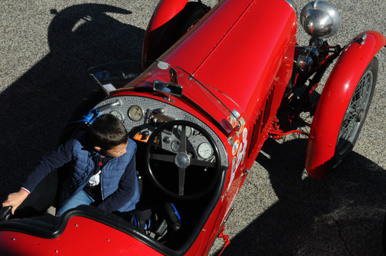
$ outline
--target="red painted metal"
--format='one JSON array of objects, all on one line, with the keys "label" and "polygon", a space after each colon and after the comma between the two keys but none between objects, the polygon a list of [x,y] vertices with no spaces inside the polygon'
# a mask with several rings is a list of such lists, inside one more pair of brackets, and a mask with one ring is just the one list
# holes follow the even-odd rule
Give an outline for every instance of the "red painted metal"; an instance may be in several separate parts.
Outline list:
[{"label": "red painted metal", "polygon": [[164,25],[168,22],[180,12],[185,6],[188,1],[189,0],[161,0],[157,6],[154,12],[150,22],[148,28],[149,31],[153,31],[160,27]]},{"label": "red painted metal", "polygon": [[[265,110],[268,96],[271,95],[271,111],[265,114],[267,124],[271,123],[276,114],[283,94],[291,75],[296,37],[296,16],[294,11],[286,1],[273,1],[268,4],[264,1],[246,0],[227,0],[213,9],[198,24],[158,59],[174,66],[179,66],[193,75],[199,80],[223,92],[231,97],[232,101],[217,92],[213,91],[226,104],[230,110],[237,109],[245,121],[244,127],[247,134],[245,143],[248,148],[252,135],[252,130],[259,113]],[[246,157],[247,147],[244,148],[244,153],[234,153],[225,136],[220,136],[228,151],[230,168],[228,172],[222,198],[215,208],[199,236],[186,255],[206,254],[220,230],[232,206],[234,200],[245,179],[246,169],[251,167],[263,143],[268,137],[269,125],[264,125],[256,138],[258,142],[251,155]],[[180,98],[174,98],[174,105],[183,108],[206,122],[218,135],[222,135],[208,120]],[[209,101],[201,106],[208,112],[215,111]],[[268,20],[274,22],[269,26],[261,26]],[[259,27],[259,32],[250,31],[250,27]],[[239,167],[232,171],[232,165],[237,163]],[[235,140],[242,140],[241,135],[236,135]],[[249,41],[240,41],[247,37]],[[273,20],[272,17],[281,17]],[[275,91],[271,90],[274,85]]]},{"label": "red painted metal", "polygon": [[[170,32],[172,32],[174,27],[176,24],[173,20],[183,9],[188,1],[189,0],[161,0],[157,6],[152,16],[146,31],[145,37],[143,45],[142,56],[142,60],[155,60],[151,59],[158,54],[157,48],[163,48],[162,45],[163,44],[167,45],[169,40],[171,36]],[[145,63],[142,63],[143,68],[147,66]],[[151,46],[149,41],[152,41]],[[152,42],[155,40],[157,42]]]},{"label": "red painted metal", "polygon": [[362,45],[355,39],[344,49],[329,77],[324,88],[311,126],[311,130],[307,148],[306,169],[311,177],[320,178],[327,174],[332,167],[337,139],[341,123],[352,95],[364,71],[374,56],[382,47],[386,45],[386,40],[384,36],[378,32],[374,31],[368,31],[365,43]]},{"label": "red painted metal", "polygon": [[[229,158],[229,165],[223,190],[219,199],[197,237],[185,255],[204,255],[208,253],[212,244],[221,230],[250,168],[270,132],[281,135],[286,134],[272,131],[272,124],[284,93],[292,74],[297,25],[295,12],[285,0],[268,1],[260,0],[224,0],[214,8],[192,29],[159,58],[173,66],[179,66],[207,85],[212,92],[231,110],[237,110],[243,120],[242,127],[232,138],[228,138],[210,118],[182,97],[171,96],[174,106],[185,110],[206,123],[218,136],[223,143]],[[342,118],[353,91],[362,73],[376,52],[386,43],[386,39],[377,32],[366,32],[368,36],[364,45],[360,45],[354,41],[344,50],[325,86],[311,129],[306,167],[312,177],[322,176],[321,166],[333,157],[336,140]],[[50,255],[58,252],[63,255],[161,255],[160,253],[139,240],[123,232],[91,219],[77,216],[70,219],[64,232],[56,238],[46,239],[12,231],[0,231],[0,252],[7,252],[11,255]],[[186,6],[187,0],[162,0],[154,13],[146,35],[143,60],[147,60],[147,45],[153,32],[158,31],[169,33],[168,24]],[[115,92],[110,96],[134,95],[148,97],[170,103],[152,93],[136,92],[127,88],[139,83],[151,84],[156,77],[150,75],[156,69],[155,65],[150,67],[137,79],[121,90]],[[219,113],[214,102],[197,99],[201,108],[210,113]],[[197,94],[192,96],[201,96],[198,92],[190,91]],[[189,92],[186,80],[185,90]]]},{"label": "red painted metal", "polygon": [[[280,104],[283,93],[291,76],[296,35],[296,18],[295,13],[288,3],[284,1],[273,1],[268,4],[264,1],[240,0],[238,1],[226,1],[216,9],[211,12],[203,21],[205,25],[194,28],[185,39],[179,42],[167,52],[160,59],[173,65],[181,66],[200,80],[218,89],[231,97],[245,114],[248,131],[251,131],[258,113],[265,108],[265,100],[270,92],[273,85],[275,85],[275,94],[268,122],[272,121]],[[259,138],[259,145],[247,166],[251,166],[258,152],[268,135],[265,130]],[[258,32],[250,31],[250,27],[260,27]],[[271,22],[270,26],[262,26],[267,20]],[[233,109],[235,105],[230,104],[228,108]],[[248,35],[248,40],[240,40]],[[281,19],[271,19],[275,16]],[[203,45],[197,42],[206,42]]]},{"label": "red painted metal", "polygon": [[27,256],[48,255],[66,255],[68,256],[79,255],[146,255],[157,256],[162,254],[138,240],[113,228],[91,219],[75,216],[68,221],[66,228],[62,234],[55,238],[47,239],[11,231],[4,231],[0,232],[0,251],[2,256],[19,255]]},{"label": "red painted metal", "polygon": [[[292,8],[284,1],[275,1],[268,3],[263,1],[243,0],[239,1],[226,1],[208,14],[202,21],[203,25],[194,27],[187,35],[164,54],[160,59],[174,66],[181,66],[199,80],[214,87],[230,96],[235,102],[228,101],[228,108],[233,109],[241,109],[248,135],[246,141],[249,148],[254,123],[258,113],[265,110],[267,98],[275,85],[276,89],[273,99],[271,110],[268,114],[267,124],[271,123],[279,106],[283,94],[291,75],[296,37],[296,16]],[[211,245],[215,238],[243,182],[243,173],[246,169],[251,167],[263,143],[268,137],[268,125],[266,125],[257,138],[260,142],[249,157],[244,156],[249,149],[244,150],[244,155],[240,154],[233,155],[230,149],[230,168],[225,187],[223,205],[219,216],[215,213],[208,221],[205,230],[211,225],[212,237],[206,242]],[[267,20],[271,21],[273,16],[281,18],[273,22],[272,27],[262,26]],[[231,171],[233,160],[240,163],[234,173]],[[259,27],[259,32],[251,32],[249,27]],[[203,241],[197,240],[192,249]],[[204,108],[211,112],[210,106]],[[240,41],[247,36],[248,40]],[[218,95],[225,102],[225,98]],[[215,211],[219,208],[220,203]]]},{"label": "red painted metal", "polygon": [[[202,255],[207,253],[229,214],[235,199],[246,177],[247,169],[251,167],[264,141],[268,136],[267,131],[279,105],[284,91],[291,76],[296,34],[296,16],[294,11],[286,1],[279,0],[268,2],[261,0],[227,0],[218,5],[178,42],[159,59],[173,66],[180,66],[193,75],[199,80],[230,96],[232,100],[215,90],[213,91],[227,106],[231,110],[236,109],[243,118],[244,123],[240,132],[235,135],[234,140],[240,142],[239,148],[235,148],[211,121],[182,98],[173,97],[174,105],[192,113],[210,126],[222,140],[229,156],[229,169],[222,194],[205,225],[193,244],[185,255]],[[162,27],[182,9],[186,1],[164,1],[159,5],[149,27],[149,33]],[[49,240],[33,237],[26,238],[35,245],[45,243],[44,250],[54,250],[58,245],[61,252],[72,239],[65,236],[74,232],[74,228],[69,224],[66,232],[56,239]],[[137,240],[126,234],[116,235],[117,239],[123,239],[122,243],[130,245],[133,249],[131,253],[141,252],[141,255],[157,255],[157,252],[138,241],[138,245],[134,245]],[[256,129],[257,133],[254,138],[258,140],[252,154],[247,154],[256,120],[262,111],[265,122],[260,129]],[[100,223],[94,223],[90,233],[96,228],[107,234],[114,231]],[[212,102],[200,102],[201,107],[210,113],[216,111]],[[144,82],[147,78],[147,74],[155,67],[150,67],[141,78],[131,83]],[[116,96],[137,93],[124,89],[114,94]],[[101,247],[100,251],[94,255],[103,255],[104,244],[101,240],[97,247]],[[2,234],[6,239],[16,234],[6,232]],[[258,31],[251,31],[250,27],[258,27]],[[268,20],[271,22],[270,26],[265,25]],[[85,246],[79,250],[84,250],[90,246]],[[154,97],[147,94],[141,93],[147,97]],[[90,244],[82,241],[81,245]],[[48,251],[41,251],[43,256]],[[265,112],[268,103],[269,111]],[[170,2],[177,6],[169,6]],[[87,223],[91,220],[81,220]],[[27,235],[19,234],[21,238]],[[109,255],[115,255],[113,251]],[[173,9],[168,10],[167,6]]]}]

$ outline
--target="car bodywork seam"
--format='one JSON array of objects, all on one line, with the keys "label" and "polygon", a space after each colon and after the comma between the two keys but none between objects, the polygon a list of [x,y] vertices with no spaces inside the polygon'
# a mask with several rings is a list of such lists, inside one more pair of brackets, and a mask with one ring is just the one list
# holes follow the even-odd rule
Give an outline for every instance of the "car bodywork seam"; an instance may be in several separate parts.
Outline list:
[{"label": "car bodywork seam", "polygon": [[239,21],[240,19],[246,12],[251,6],[253,4],[254,0],[251,0],[251,1],[235,21],[224,34],[214,46],[207,55],[201,62],[197,67],[192,73],[193,76],[204,64],[206,61],[212,54],[218,46],[225,38],[234,27]]}]

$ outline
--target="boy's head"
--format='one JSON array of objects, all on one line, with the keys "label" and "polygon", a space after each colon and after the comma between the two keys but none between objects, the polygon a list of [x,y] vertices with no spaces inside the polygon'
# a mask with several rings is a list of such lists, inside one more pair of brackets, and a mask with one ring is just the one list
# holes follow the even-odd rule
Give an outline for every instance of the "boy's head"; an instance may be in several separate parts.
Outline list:
[{"label": "boy's head", "polygon": [[93,144],[94,148],[98,151],[103,151],[114,157],[120,156],[125,153],[126,146],[128,142],[129,135],[126,129],[122,123],[118,118],[111,114],[103,114],[96,119],[92,124],[90,128],[90,134]]}]

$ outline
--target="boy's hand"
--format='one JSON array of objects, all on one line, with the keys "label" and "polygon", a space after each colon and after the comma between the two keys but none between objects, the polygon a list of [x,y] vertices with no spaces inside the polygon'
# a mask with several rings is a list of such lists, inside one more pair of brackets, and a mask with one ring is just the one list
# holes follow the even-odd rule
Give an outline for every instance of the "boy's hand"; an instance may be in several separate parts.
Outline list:
[{"label": "boy's hand", "polygon": [[11,212],[14,216],[15,211],[27,197],[29,195],[26,191],[21,189],[19,192],[17,192],[9,194],[7,200],[3,202],[2,207],[12,206]]}]

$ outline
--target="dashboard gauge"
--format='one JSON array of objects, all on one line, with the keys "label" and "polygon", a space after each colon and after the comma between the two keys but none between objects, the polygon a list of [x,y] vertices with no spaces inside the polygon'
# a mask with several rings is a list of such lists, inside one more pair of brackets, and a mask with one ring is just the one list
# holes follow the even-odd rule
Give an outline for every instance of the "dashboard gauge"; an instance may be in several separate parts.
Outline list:
[{"label": "dashboard gauge", "polygon": [[124,121],[124,119],[121,113],[117,111],[111,111],[110,114],[114,115],[116,117],[122,122]]},{"label": "dashboard gauge", "polygon": [[144,113],[143,115],[143,111],[138,105],[134,105],[130,107],[128,111],[128,115],[131,120],[136,121],[140,121],[143,117]]},{"label": "dashboard gauge", "polygon": [[[193,129],[191,127],[187,126],[185,126],[186,130],[185,131],[186,137],[188,137],[188,138],[192,135],[193,131]],[[181,135],[182,127],[180,124],[177,128],[177,131],[179,135]]]},{"label": "dashboard gauge", "polygon": [[171,144],[171,149],[176,152],[178,152],[180,148],[180,142],[178,141],[173,141]]},{"label": "dashboard gauge", "polygon": [[206,159],[210,158],[213,154],[214,151],[213,150],[210,144],[206,142],[202,142],[198,147],[197,151],[198,155],[204,159]]}]

